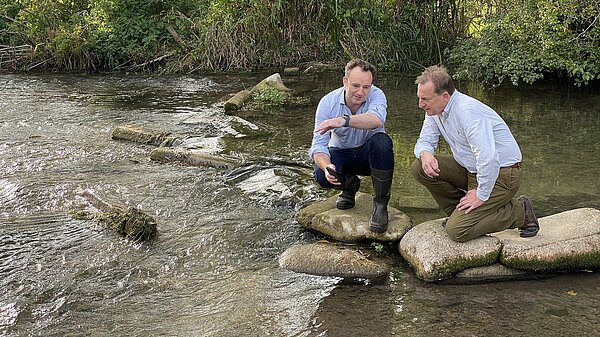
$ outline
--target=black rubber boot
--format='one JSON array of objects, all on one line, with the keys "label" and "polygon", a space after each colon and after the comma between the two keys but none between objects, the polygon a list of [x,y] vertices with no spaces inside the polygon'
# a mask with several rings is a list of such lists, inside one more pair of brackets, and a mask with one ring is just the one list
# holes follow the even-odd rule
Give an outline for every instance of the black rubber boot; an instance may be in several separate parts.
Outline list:
[{"label": "black rubber boot", "polygon": [[355,197],[356,193],[359,189],[360,185],[360,180],[356,175],[352,175],[347,178],[345,186],[343,188],[342,192],[338,198],[336,202],[336,208],[341,210],[352,209],[355,205]]},{"label": "black rubber boot", "polygon": [[370,219],[370,225],[369,229],[374,232],[384,233],[388,227],[388,215],[387,206],[391,196],[390,192],[392,183],[393,174],[393,170],[384,171],[371,168],[371,176],[375,195],[373,201],[373,213]]}]

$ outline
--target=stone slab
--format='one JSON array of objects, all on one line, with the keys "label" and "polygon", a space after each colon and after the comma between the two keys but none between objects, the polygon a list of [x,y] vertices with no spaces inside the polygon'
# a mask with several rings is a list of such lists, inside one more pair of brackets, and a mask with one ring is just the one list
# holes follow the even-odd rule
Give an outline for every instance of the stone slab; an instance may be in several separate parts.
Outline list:
[{"label": "stone slab", "polygon": [[537,219],[540,223],[540,232],[532,238],[519,238],[517,230],[510,230],[492,234],[501,240],[503,247],[499,262],[507,266],[525,270],[540,271],[600,269],[600,210],[589,208],[580,208]]},{"label": "stone slab", "polygon": [[437,219],[420,224],[409,230],[403,237],[398,246],[399,251],[403,258],[412,265],[418,277],[426,281],[439,281],[450,278],[455,274],[469,268],[491,265],[497,261],[502,247],[499,239],[491,236],[485,236],[463,243],[455,242],[449,239],[442,224],[443,219]]},{"label": "stone slab", "polygon": [[279,257],[279,267],[296,272],[324,276],[332,276],[352,279],[356,278],[381,279],[389,274],[389,266],[383,261],[365,254],[355,247],[329,243],[323,243],[319,242],[310,244],[296,245],[289,248]]},{"label": "stone slab", "polygon": [[306,228],[314,230],[337,240],[347,242],[357,242],[366,240],[389,241],[398,241],[412,227],[412,223],[410,219],[407,215],[395,208],[388,206],[388,230],[383,233],[377,233],[369,230],[369,223],[373,208],[373,196],[359,191],[356,195],[356,204],[354,208],[347,210],[339,210],[334,206],[338,196],[335,195],[323,201],[316,202],[302,209],[297,213],[296,218],[300,225]]}]

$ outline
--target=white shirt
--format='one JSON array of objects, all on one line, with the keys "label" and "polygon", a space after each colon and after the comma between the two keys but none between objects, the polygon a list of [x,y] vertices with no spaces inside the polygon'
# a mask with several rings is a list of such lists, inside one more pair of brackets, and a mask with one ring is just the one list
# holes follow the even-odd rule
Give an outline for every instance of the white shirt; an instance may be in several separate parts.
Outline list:
[{"label": "white shirt", "polygon": [[476,195],[482,201],[488,200],[498,176],[500,168],[510,166],[522,160],[520,148],[504,120],[492,109],[478,100],[455,90],[442,114],[434,116],[426,116],[414,150],[415,154],[418,158],[422,151],[427,151],[433,154],[438,144],[440,133],[450,146],[454,159],[471,173],[476,173],[478,185]]}]

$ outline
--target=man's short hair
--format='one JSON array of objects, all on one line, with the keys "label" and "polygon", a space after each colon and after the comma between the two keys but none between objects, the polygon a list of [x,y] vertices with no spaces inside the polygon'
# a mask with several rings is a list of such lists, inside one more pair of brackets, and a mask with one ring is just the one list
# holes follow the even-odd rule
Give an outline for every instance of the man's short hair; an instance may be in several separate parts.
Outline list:
[{"label": "man's short hair", "polygon": [[434,90],[437,95],[439,95],[446,91],[451,95],[455,92],[455,87],[453,81],[446,68],[443,66],[434,65],[427,68],[416,78],[415,84],[424,84],[430,81],[434,84]]},{"label": "man's short hair", "polygon": [[362,71],[370,71],[374,80],[376,72],[376,68],[373,65],[368,62],[358,58],[356,58],[351,60],[346,64],[345,69],[345,77],[348,77],[351,70],[357,67],[360,67]]}]

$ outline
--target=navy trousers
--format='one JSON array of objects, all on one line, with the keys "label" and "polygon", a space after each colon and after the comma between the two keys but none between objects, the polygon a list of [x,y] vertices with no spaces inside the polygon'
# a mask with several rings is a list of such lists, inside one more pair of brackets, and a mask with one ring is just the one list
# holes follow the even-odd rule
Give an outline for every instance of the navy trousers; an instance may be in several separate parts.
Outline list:
[{"label": "navy trousers", "polygon": [[[331,161],[335,165],[338,172],[342,173],[342,180],[345,176],[352,175],[356,175],[367,176],[371,175],[371,168],[384,171],[393,170],[394,165],[393,142],[387,133],[377,133],[368,139],[366,143],[359,147],[355,148],[341,149],[333,147],[329,148]],[[335,186],[326,179],[324,171],[320,169],[317,165],[314,165],[314,177],[321,187],[326,188],[334,188]]]}]

